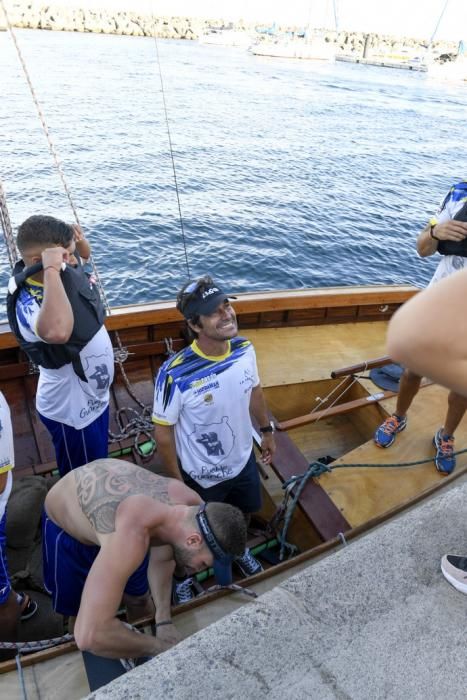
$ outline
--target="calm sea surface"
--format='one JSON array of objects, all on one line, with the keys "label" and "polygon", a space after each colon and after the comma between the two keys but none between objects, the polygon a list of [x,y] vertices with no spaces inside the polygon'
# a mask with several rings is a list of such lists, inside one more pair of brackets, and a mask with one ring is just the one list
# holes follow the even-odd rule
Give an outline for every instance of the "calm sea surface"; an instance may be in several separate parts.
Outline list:
[{"label": "calm sea surface", "polygon": [[[240,291],[280,288],[408,282],[425,285],[437,261],[417,258],[414,239],[453,181],[467,177],[465,150],[467,85],[436,82],[423,74],[340,63],[330,64],[259,58],[237,49],[203,46],[193,42],[158,41],[159,63],[154,39],[27,31],[16,33],[83,226],[92,244],[95,261],[112,305],[173,297],[187,273],[158,65],[162,73],[191,277],[209,271],[229,289]],[[0,168],[14,228],[33,213],[47,213],[72,221],[72,213],[53,162],[23,74],[8,33],[0,33]],[[0,257],[0,281],[5,288],[9,269],[4,245]]]}]

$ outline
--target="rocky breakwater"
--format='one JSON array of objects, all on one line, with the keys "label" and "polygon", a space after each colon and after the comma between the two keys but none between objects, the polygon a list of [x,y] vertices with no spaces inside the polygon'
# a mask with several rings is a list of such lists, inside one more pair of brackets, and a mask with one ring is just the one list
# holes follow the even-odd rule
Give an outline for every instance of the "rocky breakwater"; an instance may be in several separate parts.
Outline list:
[{"label": "rocky breakwater", "polygon": [[[84,32],[138,36],[155,36],[166,39],[194,40],[211,29],[234,29],[238,31],[248,31],[252,36],[258,26],[252,23],[248,24],[241,21],[233,23],[218,19],[203,19],[188,17],[167,17],[131,12],[121,12],[109,9],[98,9],[98,0],[95,9],[82,9],[69,7],[65,4],[49,5],[38,2],[19,1],[8,3],[9,20],[14,27],[58,31]],[[428,45],[422,41],[414,39],[344,31],[336,32],[316,29],[316,32],[335,47],[336,53],[360,58],[365,53],[404,54],[407,50],[424,52]],[[432,53],[449,53],[456,50],[456,45],[451,42],[436,42],[429,48]],[[300,27],[282,26],[277,28],[275,34],[286,34],[300,37]],[[265,41],[273,39],[269,34],[257,34]],[[0,28],[3,20],[0,11]],[[269,29],[266,25],[262,29]]]},{"label": "rocky breakwater", "polygon": [[26,3],[12,3],[8,8],[9,20],[14,27],[21,28],[90,33],[97,33],[136,36],[156,36],[169,39],[197,39],[200,33],[204,31],[208,23],[202,20],[177,17],[161,17],[133,12],[123,12],[99,9],[81,9],[55,5],[41,5]]}]

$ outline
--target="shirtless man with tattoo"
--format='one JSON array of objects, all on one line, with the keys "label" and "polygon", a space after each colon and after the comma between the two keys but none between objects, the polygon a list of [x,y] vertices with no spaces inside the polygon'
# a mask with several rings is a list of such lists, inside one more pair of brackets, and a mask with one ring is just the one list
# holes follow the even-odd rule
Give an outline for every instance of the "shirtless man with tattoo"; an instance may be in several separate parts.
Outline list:
[{"label": "shirtless man with tattoo", "polygon": [[[206,507],[199,495],[177,479],[161,477],[131,463],[109,458],[100,459],[71,471],[51,488],[45,502],[44,533],[44,578],[46,587],[52,595],[55,611],[76,619],[74,627],[75,638],[79,648],[110,658],[135,657],[157,655],[180,640],[171,619],[171,594],[172,576],[176,563],[191,573],[212,566],[221,565],[244,551],[246,539],[245,521],[239,510],[227,504],[210,502]],[[124,593],[138,601],[148,596],[148,587],[154,600],[157,638],[132,630],[115,617]]]}]

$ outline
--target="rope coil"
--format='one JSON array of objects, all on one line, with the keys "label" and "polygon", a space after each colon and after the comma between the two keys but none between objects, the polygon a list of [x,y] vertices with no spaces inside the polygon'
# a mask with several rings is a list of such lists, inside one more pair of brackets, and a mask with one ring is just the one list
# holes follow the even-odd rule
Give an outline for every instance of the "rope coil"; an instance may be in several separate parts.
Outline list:
[{"label": "rope coil", "polygon": [[[133,437],[134,439],[134,449],[142,458],[148,458],[152,456],[156,450],[156,444],[153,438],[152,410],[150,406],[143,406],[143,410],[139,413],[136,409],[129,407],[121,407],[115,414],[115,419],[120,432],[115,434],[109,429],[109,438],[110,442],[118,442]],[[141,449],[141,438],[147,438],[143,443],[152,445],[147,452]],[[134,417],[129,418],[130,414]]]},{"label": "rope coil", "polygon": [[74,636],[68,633],[58,637],[34,641],[20,642],[12,642],[0,641],[0,649],[5,650],[15,650],[22,653],[26,653],[38,651],[46,649],[65,643],[74,641]]}]

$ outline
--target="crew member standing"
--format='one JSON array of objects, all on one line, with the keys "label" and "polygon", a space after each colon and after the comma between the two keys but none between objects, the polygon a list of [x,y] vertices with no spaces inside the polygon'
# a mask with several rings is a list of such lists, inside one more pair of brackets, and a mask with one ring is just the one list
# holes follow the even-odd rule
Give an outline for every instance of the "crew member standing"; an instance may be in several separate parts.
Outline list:
[{"label": "crew member standing", "polygon": [[[269,463],[275,450],[275,441],[259,379],[254,348],[250,341],[238,336],[236,315],[228,297],[208,275],[184,286],[177,296],[177,308],[187,320],[188,328],[195,337],[192,344],[164,363],[156,378],[153,418],[158,451],[168,475],[183,480],[206,501],[222,501],[238,507],[247,518],[261,508],[261,486],[253,448],[250,411],[259,423],[262,439],[261,449],[263,462]],[[244,575],[253,575],[263,569],[247,548],[235,561]],[[190,579],[180,576],[174,587],[174,602],[185,602],[194,596]]]}]

